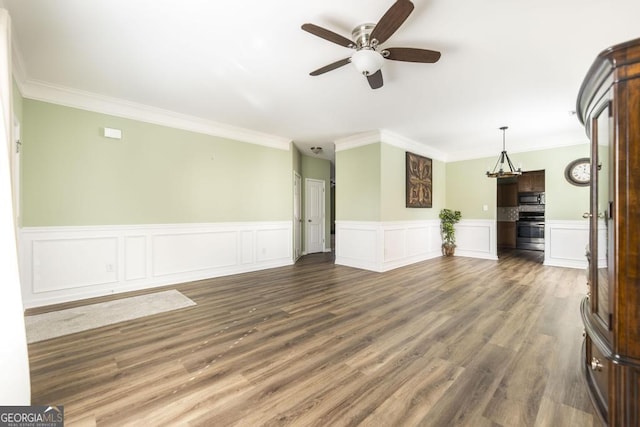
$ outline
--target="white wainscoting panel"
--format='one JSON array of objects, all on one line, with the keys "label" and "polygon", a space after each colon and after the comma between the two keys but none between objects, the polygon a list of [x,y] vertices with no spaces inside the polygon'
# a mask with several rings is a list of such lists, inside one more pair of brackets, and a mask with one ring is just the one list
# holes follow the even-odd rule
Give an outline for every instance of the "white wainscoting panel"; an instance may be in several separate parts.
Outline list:
[{"label": "white wainscoting panel", "polygon": [[415,226],[407,228],[406,239],[406,245],[407,255],[410,257],[416,257],[429,254],[431,252],[437,252],[441,246],[435,239],[431,239],[432,234],[438,236],[439,230],[439,226],[432,223],[421,226]]},{"label": "white wainscoting panel", "polygon": [[95,284],[104,284],[117,282],[118,243],[115,237],[94,237],[81,239],[61,238],[46,240],[34,241],[31,247],[31,251],[33,259],[33,291],[37,293],[63,289],[75,288]]},{"label": "white wainscoting panel", "polygon": [[395,262],[404,259],[407,255],[408,251],[406,239],[406,228],[391,228],[385,229],[383,226],[384,252],[384,262]]},{"label": "white wainscoting panel", "polygon": [[240,231],[241,247],[241,253],[240,257],[241,261],[241,264],[245,265],[254,263],[256,258],[255,255],[255,250],[254,239],[255,233],[250,230]]},{"label": "white wainscoting panel", "polygon": [[[379,222],[336,221],[336,264],[349,266],[378,272],[382,272],[428,259],[441,256],[441,239],[438,219],[425,221]],[[545,234],[545,265],[572,268],[586,268],[585,249],[588,243],[588,221],[555,221],[546,221]],[[497,260],[496,220],[463,219],[455,225],[456,231],[456,251],[454,255],[493,260]],[[601,246],[598,253],[598,265],[602,267],[606,264],[605,252],[606,248],[606,227],[602,220],[599,229]]]},{"label": "white wainscoting panel", "polygon": [[336,264],[349,266],[378,272],[382,272],[428,259],[441,256],[439,228],[439,220],[427,220],[423,221],[387,222],[336,221]]},{"label": "white wainscoting panel", "polygon": [[[545,223],[545,265],[572,268],[587,268],[588,264],[585,254],[589,243],[589,224],[587,220],[575,221],[547,220]],[[599,240],[598,257],[598,266],[603,267],[606,263],[606,225],[602,219],[598,225]]]},{"label": "white wainscoting panel", "polygon": [[19,232],[20,262],[24,304],[26,308],[122,292],[265,269],[292,264],[292,227],[289,221],[275,222],[104,226],[22,228]]},{"label": "white wainscoting panel", "polygon": [[[153,276],[156,277],[232,266],[237,263],[237,236],[234,231],[223,230],[215,232],[192,232],[177,234],[167,234],[152,236],[153,268]],[[190,248],[186,252],[184,248]]]},{"label": "white wainscoting panel", "polygon": [[143,235],[141,236],[127,236],[124,238],[125,246],[125,258],[124,262],[125,270],[125,280],[129,281],[146,278],[147,274],[147,237]]},{"label": "white wainscoting panel", "polygon": [[[336,221],[336,264],[382,272],[443,255],[441,249],[440,220],[423,220],[425,221],[380,222]],[[497,259],[495,237],[496,230],[495,221],[489,220],[462,220],[456,226],[457,246],[455,255],[489,259]]]},{"label": "white wainscoting panel", "polygon": [[454,255],[495,260],[497,259],[496,242],[496,220],[463,219],[455,225],[456,235],[456,248]]},{"label": "white wainscoting panel", "polygon": [[257,253],[256,257],[259,263],[276,261],[282,258],[283,256],[292,257],[291,227],[285,228],[261,229],[255,231],[256,237],[256,244],[255,246]]},{"label": "white wainscoting panel", "polygon": [[336,234],[335,238],[336,254],[336,264],[350,266],[374,271],[378,271],[377,267],[378,237],[378,223],[366,222],[358,222],[352,221],[346,222],[336,222]]}]

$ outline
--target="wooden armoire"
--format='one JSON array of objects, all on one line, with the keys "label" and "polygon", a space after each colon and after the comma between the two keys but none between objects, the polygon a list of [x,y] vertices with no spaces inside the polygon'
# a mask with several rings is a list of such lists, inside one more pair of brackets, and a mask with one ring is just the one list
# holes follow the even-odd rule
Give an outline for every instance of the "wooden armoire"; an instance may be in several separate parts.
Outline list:
[{"label": "wooden armoire", "polygon": [[598,56],[588,72],[578,95],[577,112],[591,142],[590,197],[590,211],[583,215],[589,219],[590,238],[587,250],[588,266],[588,293],[582,303],[581,310],[585,331],[585,340],[581,362],[586,383],[596,410],[606,425],[630,427],[640,426],[640,38],[608,48]]}]

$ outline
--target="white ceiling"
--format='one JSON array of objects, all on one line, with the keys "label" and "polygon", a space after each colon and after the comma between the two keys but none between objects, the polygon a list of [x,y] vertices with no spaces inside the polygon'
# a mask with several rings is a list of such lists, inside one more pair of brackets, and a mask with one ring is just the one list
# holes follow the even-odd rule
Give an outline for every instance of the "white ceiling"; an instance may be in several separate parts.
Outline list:
[{"label": "white ceiling", "polygon": [[14,66],[19,86],[27,96],[37,88],[53,88],[145,105],[292,140],[308,154],[311,145],[322,145],[325,157],[332,158],[334,140],[377,129],[383,130],[440,151],[450,160],[498,154],[502,143],[501,125],[509,126],[506,137],[509,152],[587,142],[577,118],[571,114],[582,79],[598,53],[613,44],[639,37],[640,0],[541,0],[526,2],[510,0],[414,0],[415,11],[383,47],[415,47],[442,51],[442,57],[435,65],[384,61],[384,88],[372,90],[351,64],[314,78],[308,72],[351,55],[351,51],[301,30],[301,24],[311,22],[350,38],[351,29],[364,22],[378,22],[393,0],[255,0],[233,1],[189,0],[0,0],[13,18]]}]

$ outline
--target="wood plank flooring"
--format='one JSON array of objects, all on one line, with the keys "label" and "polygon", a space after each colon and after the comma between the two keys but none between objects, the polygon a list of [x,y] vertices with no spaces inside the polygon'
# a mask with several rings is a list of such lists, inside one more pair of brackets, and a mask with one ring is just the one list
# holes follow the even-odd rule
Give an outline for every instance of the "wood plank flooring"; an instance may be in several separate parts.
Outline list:
[{"label": "wood plank flooring", "polygon": [[294,266],[173,286],[196,302],[197,306],[126,322],[29,345],[33,404],[64,404],[67,425],[125,426],[129,425],[276,426],[286,425],[303,426],[599,426],[578,369],[582,334],[578,305],[586,290],[584,271],[543,266],[527,257],[506,254],[498,261],[463,258],[437,258],[382,274],[333,265],[330,254],[307,255]]}]

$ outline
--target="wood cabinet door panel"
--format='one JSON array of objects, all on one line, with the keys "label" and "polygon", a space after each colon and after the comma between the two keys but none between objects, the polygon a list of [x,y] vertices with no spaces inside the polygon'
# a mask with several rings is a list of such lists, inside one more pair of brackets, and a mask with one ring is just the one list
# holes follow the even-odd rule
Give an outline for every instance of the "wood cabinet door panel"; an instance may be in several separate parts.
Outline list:
[{"label": "wood cabinet door panel", "polygon": [[593,398],[597,400],[596,406],[604,409],[604,414],[605,418],[608,411],[609,401],[609,376],[611,368],[611,363],[598,349],[587,334],[586,341],[586,345],[585,360],[582,362],[586,364],[586,374],[588,377],[588,381],[592,386],[591,394]]},{"label": "wood cabinet door panel", "polygon": [[507,248],[516,248],[516,222],[507,222],[501,221],[497,223],[497,243],[498,247]]},{"label": "wood cabinet door panel", "polygon": [[544,169],[539,171],[535,171],[523,172],[518,178],[518,192],[545,192],[545,173]]}]

